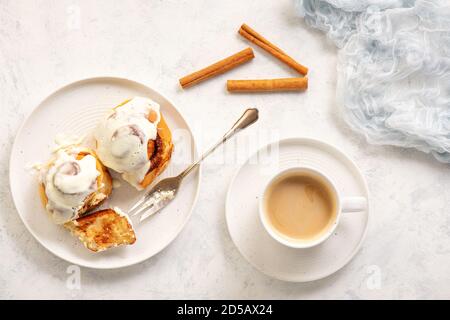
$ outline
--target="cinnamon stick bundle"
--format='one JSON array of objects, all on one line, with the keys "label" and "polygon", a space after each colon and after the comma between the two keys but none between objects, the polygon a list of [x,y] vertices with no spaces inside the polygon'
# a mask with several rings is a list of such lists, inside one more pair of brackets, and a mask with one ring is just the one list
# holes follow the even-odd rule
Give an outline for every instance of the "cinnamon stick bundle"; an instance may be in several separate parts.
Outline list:
[{"label": "cinnamon stick bundle", "polygon": [[227,80],[227,90],[230,92],[250,92],[273,91],[294,91],[299,90],[299,91],[307,89],[308,85],[308,77],[302,77],[300,78],[288,78],[272,79],[250,80]]},{"label": "cinnamon stick bundle", "polygon": [[254,58],[254,51],[249,47],[235,54],[217,62],[205,68],[181,78],[179,81],[182,88],[187,88],[212,77],[223,73],[244,63]]},{"label": "cinnamon stick bundle", "polygon": [[308,68],[302,65],[289,56],[283,51],[247,25],[243,24],[239,30],[239,34],[241,35],[253,43],[257,45],[281,61],[301,74],[305,76],[308,72]]}]

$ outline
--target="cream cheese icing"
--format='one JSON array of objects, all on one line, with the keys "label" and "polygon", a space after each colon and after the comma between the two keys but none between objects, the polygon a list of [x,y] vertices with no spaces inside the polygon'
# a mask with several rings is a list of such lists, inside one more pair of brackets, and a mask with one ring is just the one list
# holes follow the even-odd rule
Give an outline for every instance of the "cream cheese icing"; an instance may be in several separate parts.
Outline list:
[{"label": "cream cheese icing", "polygon": [[86,197],[97,190],[98,187],[96,182],[97,178],[100,174],[96,167],[96,158],[89,154],[85,156],[79,160],[75,159],[80,150],[75,148],[70,150],[66,149],[61,149],[56,152],[54,159],[49,166],[41,168],[41,181],[45,187],[45,193],[48,199],[46,209],[51,215],[56,224],[61,224],[69,221],[78,218],[78,211],[83,207]]},{"label": "cream cheese icing", "polygon": [[[148,141],[157,139],[157,126],[160,120],[160,108],[159,104],[150,99],[142,97],[135,97],[111,112],[97,127],[94,134],[97,144],[97,154],[104,165],[122,174],[123,178],[138,189],[142,189],[140,183],[144,178],[151,166],[147,151]],[[149,116],[151,112],[154,116],[153,122],[149,121]]]}]

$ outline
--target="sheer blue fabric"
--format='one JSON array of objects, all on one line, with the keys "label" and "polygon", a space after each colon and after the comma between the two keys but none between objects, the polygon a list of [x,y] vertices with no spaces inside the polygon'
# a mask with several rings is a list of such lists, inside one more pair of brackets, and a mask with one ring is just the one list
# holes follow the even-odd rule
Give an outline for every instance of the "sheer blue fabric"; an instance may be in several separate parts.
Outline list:
[{"label": "sheer blue fabric", "polygon": [[412,147],[434,155],[440,161],[450,163],[450,0],[296,0],[300,15],[304,17],[307,24],[324,31],[339,49],[337,94],[339,102],[344,108],[344,118],[353,129],[365,135],[369,143]]}]

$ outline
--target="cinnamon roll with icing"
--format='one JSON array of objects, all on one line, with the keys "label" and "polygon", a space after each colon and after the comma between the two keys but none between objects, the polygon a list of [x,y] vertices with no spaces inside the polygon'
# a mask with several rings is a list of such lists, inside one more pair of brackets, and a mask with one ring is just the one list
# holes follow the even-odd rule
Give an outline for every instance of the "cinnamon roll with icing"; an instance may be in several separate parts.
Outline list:
[{"label": "cinnamon roll with icing", "polygon": [[138,189],[141,190],[150,184],[165,168],[170,160],[173,148],[171,133],[161,113],[159,104],[148,98],[140,97],[136,97],[125,101],[113,109],[109,116],[99,123],[94,134],[96,141],[96,150],[100,159],[105,166],[122,174],[122,178]]},{"label": "cinnamon roll with icing", "polygon": [[73,145],[58,150],[53,154],[53,158],[45,165],[40,169],[40,193],[43,204],[55,223],[62,224],[76,219],[83,215],[84,213],[97,207],[109,196],[112,190],[112,182],[111,177],[107,169],[101,164],[96,155],[91,149],[79,147]]}]

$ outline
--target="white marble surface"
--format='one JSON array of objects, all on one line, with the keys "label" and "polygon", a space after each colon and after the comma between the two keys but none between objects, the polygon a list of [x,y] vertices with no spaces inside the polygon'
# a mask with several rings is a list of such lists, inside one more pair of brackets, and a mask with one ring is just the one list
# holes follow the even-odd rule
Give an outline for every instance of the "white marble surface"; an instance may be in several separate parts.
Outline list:
[{"label": "white marble surface", "polygon": [[[1,93],[0,142],[0,298],[146,298],[289,298],[295,299],[450,298],[450,168],[417,151],[367,145],[363,139],[351,132],[341,120],[334,97],[336,52],[321,33],[307,28],[295,14],[290,0],[177,1],[35,1],[1,0],[0,5],[0,89]],[[67,284],[69,264],[54,256],[36,242],[21,222],[12,203],[8,178],[9,156],[14,136],[25,117],[45,96],[61,86],[79,79],[103,75],[113,75],[135,79],[159,90],[172,100],[194,128],[197,140],[204,147],[224,132],[246,106],[257,106],[260,110],[259,132],[281,136],[308,135],[333,143],[348,153],[358,164],[367,178],[371,193],[372,217],[367,237],[362,249],[344,269],[325,279],[307,284],[292,284],[271,279],[253,269],[240,255],[230,239],[225,225],[224,194],[237,163],[214,158],[205,162],[201,193],[192,218],[177,239],[156,257],[133,267],[111,271],[81,270],[81,289],[71,289]],[[248,23],[310,68],[310,88],[306,93],[239,95],[226,94],[224,83],[227,78],[293,76],[292,72],[257,48],[255,61],[184,92],[178,88],[177,79],[187,73],[247,46],[236,32],[242,22]],[[252,147],[266,143],[260,138]]]}]

